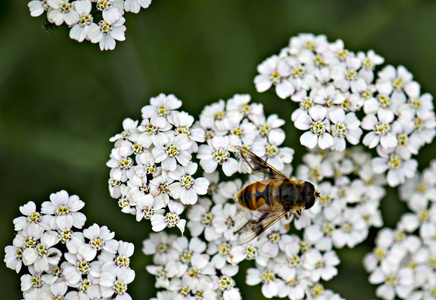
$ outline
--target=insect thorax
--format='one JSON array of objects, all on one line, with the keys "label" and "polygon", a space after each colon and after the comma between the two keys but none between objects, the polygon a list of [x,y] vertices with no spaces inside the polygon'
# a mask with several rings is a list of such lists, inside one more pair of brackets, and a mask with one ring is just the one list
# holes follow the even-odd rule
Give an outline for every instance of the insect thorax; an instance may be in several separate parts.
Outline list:
[{"label": "insect thorax", "polygon": [[287,210],[294,210],[304,208],[305,204],[305,191],[304,184],[297,182],[285,181],[280,187],[280,201]]}]

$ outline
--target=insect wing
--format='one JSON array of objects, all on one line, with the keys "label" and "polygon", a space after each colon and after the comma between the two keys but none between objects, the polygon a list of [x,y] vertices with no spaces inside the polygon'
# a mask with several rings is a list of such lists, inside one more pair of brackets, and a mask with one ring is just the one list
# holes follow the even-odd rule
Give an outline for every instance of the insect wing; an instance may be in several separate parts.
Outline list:
[{"label": "insect wing", "polygon": [[251,241],[261,234],[287,214],[287,211],[279,211],[281,212],[269,213],[263,213],[259,216],[251,219],[246,222],[240,229],[235,232],[235,234],[238,234],[237,241],[239,245],[245,244]]},{"label": "insect wing", "polygon": [[[251,151],[240,146],[233,146],[233,152],[235,153],[235,157],[239,160],[239,169],[241,173],[248,173],[253,175],[260,174],[266,175],[269,178],[284,179],[289,179],[288,177],[269,164],[264,160],[255,154]],[[261,180],[264,178],[260,178],[257,180]]]}]

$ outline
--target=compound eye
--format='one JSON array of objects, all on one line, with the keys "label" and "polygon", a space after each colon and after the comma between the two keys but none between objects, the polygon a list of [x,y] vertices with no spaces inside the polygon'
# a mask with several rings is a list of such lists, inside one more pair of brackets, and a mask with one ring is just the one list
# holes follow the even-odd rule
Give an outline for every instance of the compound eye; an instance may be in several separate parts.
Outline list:
[{"label": "compound eye", "polygon": [[306,181],[305,183],[304,181],[305,187],[305,209],[309,209],[313,206],[316,201],[317,195],[319,195],[316,191],[314,185],[311,183]]},{"label": "compound eye", "polygon": [[306,196],[305,209],[309,209],[313,206],[316,201],[316,199],[314,195],[312,194],[313,195],[308,195]]}]

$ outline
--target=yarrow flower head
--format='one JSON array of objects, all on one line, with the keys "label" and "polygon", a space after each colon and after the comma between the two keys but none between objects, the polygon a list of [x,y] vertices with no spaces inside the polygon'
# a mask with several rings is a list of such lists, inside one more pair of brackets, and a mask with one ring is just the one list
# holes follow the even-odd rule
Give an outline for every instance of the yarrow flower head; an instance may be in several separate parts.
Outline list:
[{"label": "yarrow flower head", "polygon": [[57,26],[65,24],[70,28],[69,37],[82,43],[85,39],[93,43],[99,43],[100,50],[114,50],[117,41],[124,41],[125,37],[124,33],[126,29],[124,25],[125,20],[123,16],[125,12],[129,12],[138,13],[141,8],[147,8],[151,4],[151,0],[31,0],[28,4],[31,17],[38,17],[47,12],[47,21]]},{"label": "yarrow flower head", "polygon": [[[291,116],[296,128],[307,131],[301,135],[300,143],[311,149],[317,146],[322,149],[330,149],[334,151],[345,151],[347,142],[355,146],[363,135],[362,143],[369,148],[374,148],[380,145],[383,153],[389,152],[394,158],[392,168],[377,168],[377,173],[384,173],[389,169],[397,169],[410,159],[410,155],[416,155],[423,145],[432,141],[436,133],[435,129],[436,125],[432,96],[427,93],[421,95],[419,84],[413,80],[413,75],[403,66],[396,67],[389,65],[377,72],[384,59],[373,51],[355,53],[346,49],[341,40],[329,44],[325,36],[315,36],[308,33],[291,38],[289,45],[281,50],[280,54],[269,58],[259,65],[258,70],[260,74],[254,80],[257,90],[264,93],[275,82],[277,95],[284,99],[288,98],[300,103],[300,107]],[[299,65],[300,70],[304,70],[305,77],[314,78],[302,84],[291,84],[286,88],[282,87],[294,80],[295,73],[291,72],[290,61],[294,65]],[[387,176],[389,186],[396,186],[404,182],[403,176],[389,171]],[[409,167],[406,172],[408,177],[414,176],[413,167]],[[379,165],[378,160],[382,158],[375,158],[374,166]],[[278,75],[269,77],[265,75],[273,73]],[[270,78],[280,78],[278,82]],[[363,109],[363,118],[359,119],[361,115]]]},{"label": "yarrow flower head", "polygon": [[118,203],[123,212],[135,215],[138,221],[143,219],[150,220],[153,225],[153,230],[157,231],[176,226],[183,232],[185,221],[180,216],[184,209],[184,205],[191,205],[196,203],[199,195],[206,195],[209,182],[206,178],[194,176],[197,170],[197,164],[192,162],[192,156],[198,149],[197,143],[205,140],[203,128],[193,127],[194,118],[188,114],[177,110],[183,103],[173,95],[160,95],[150,100],[151,104],[142,108],[142,122],[126,119],[123,123],[124,131],[114,136],[111,141],[115,142],[115,147],[107,164],[111,168],[109,186],[112,198],[118,199]]},{"label": "yarrow flower head", "polygon": [[[142,108],[142,121],[127,119],[123,122],[124,131],[110,139],[115,147],[107,164],[111,169],[110,174],[109,187],[112,198],[118,199],[118,204],[123,212],[135,215],[137,220],[150,220],[153,231],[160,231],[166,228],[178,227],[183,233],[187,221],[182,217],[186,206],[197,204],[200,198],[210,192],[208,174],[213,173],[217,170],[222,170],[226,176],[230,176],[238,171],[240,165],[231,152],[231,145],[240,145],[255,152],[280,170],[289,169],[294,150],[281,146],[285,136],[283,130],[279,128],[284,123],[275,115],[265,118],[262,105],[254,103],[249,105],[250,97],[246,95],[236,95],[226,102],[222,100],[204,108],[197,123],[188,113],[179,111],[183,102],[172,95],[161,94],[150,99],[150,104]],[[228,199],[234,196],[241,184],[231,183],[224,185],[219,193]],[[212,240],[218,237],[217,233],[206,228],[207,235]],[[199,167],[205,172],[204,177],[197,175]],[[214,229],[212,219],[207,223]],[[218,229],[220,235],[227,229]],[[199,163],[192,162],[195,158],[199,159]]]},{"label": "yarrow flower head", "polygon": [[[107,293],[107,281],[111,278],[118,278],[118,282],[122,282],[120,289],[112,289],[116,282],[110,286],[112,293],[125,294],[125,297],[130,297],[126,292],[128,284],[133,280],[135,272],[130,268],[130,257],[133,253],[134,248],[133,244],[115,240],[114,233],[109,231],[106,226],[101,227],[96,224],[81,231],[87,218],[79,210],[84,206],[84,202],[75,195],[69,196],[65,190],[50,195],[50,200],[42,203],[41,211],[37,210],[35,203],[31,201],[20,207],[20,211],[25,215],[14,220],[16,234],[12,244],[5,247],[5,254],[4,261],[7,267],[23,274],[21,278],[21,288],[24,299],[80,299],[100,298]],[[64,217],[56,219],[56,215]],[[71,215],[73,211],[76,215]]]}]

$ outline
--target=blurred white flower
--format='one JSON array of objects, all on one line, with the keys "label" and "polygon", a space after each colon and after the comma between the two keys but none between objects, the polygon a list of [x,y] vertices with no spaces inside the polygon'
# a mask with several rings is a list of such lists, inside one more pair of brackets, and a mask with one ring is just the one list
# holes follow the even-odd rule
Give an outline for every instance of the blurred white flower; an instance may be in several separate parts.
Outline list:
[{"label": "blurred white flower", "polygon": [[93,21],[93,17],[91,13],[92,6],[90,0],[81,0],[73,2],[75,9],[79,15],[79,19],[77,23],[73,26],[72,26],[69,34],[70,38],[78,41],[79,42],[83,42],[87,38],[87,34]]},{"label": "blurred white flower", "polygon": [[135,276],[135,271],[129,268],[123,268],[118,271],[116,275],[110,272],[102,272],[100,279],[101,293],[102,297],[110,297],[116,293],[116,299],[132,299],[126,292],[129,284],[134,280]]},{"label": "blurred white flower", "polygon": [[130,12],[137,13],[140,11],[141,7],[144,8],[148,8],[152,1],[150,0],[126,0],[124,5],[125,9],[125,11]]},{"label": "blurred white flower", "polygon": [[366,134],[363,140],[363,144],[368,146],[370,148],[376,147],[379,143],[384,149],[388,150],[394,148],[397,144],[397,139],[395,135],[391,132],[391,124],[394,118],[394,114],[389,110],[384,109],[380,109],[377,114],[377,118],[375,115],[368,115],[363,118],[361,125],[363,129],[370,131],[370,132]]},{"label": "blurred white flower", "polygon": [[50,7],[47,14],[47,19],[52,23],[58,26],[65,22],[66,24],[70,26],[77,23],[79,20],[79,13],[75,9],[74,5],[67,0],[46,0],[47,5]]}]

